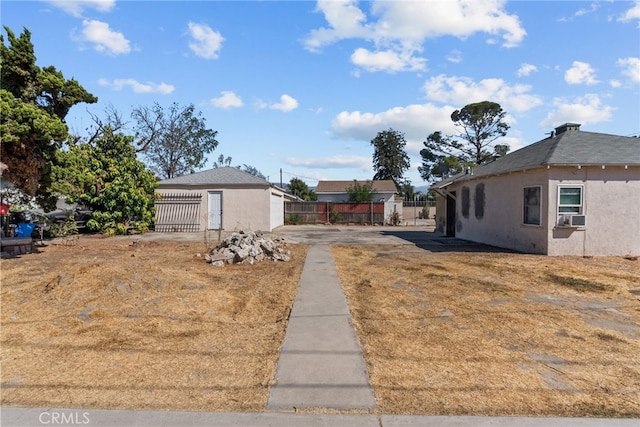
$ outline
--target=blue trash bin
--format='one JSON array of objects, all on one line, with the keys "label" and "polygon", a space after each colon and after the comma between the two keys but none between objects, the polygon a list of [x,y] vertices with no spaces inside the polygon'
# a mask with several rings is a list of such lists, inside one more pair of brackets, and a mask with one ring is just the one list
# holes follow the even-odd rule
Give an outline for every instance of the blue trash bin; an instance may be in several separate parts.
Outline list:
[{"label": "blue trash bin", "polygon": [[15,236],[18,237],[31,237],[31,233],[32,233],[35,227],[35,224],[31,223],[18,223],[16,228],[15,231]]}]

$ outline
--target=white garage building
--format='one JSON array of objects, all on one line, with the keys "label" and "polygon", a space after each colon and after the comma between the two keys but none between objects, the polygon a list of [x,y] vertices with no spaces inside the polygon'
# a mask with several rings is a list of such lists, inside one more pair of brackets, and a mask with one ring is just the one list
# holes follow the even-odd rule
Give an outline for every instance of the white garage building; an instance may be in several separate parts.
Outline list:
[{"label": "white garage building", "polygon": [[261,178],[233,167],[221,167],[160,181],[156,190],[156,217],[155,230],[161,232],[193,232],[222,229],[228,231],[239,230],[270,231],[284,224],[284,201],[293,198],[282,189]]}]

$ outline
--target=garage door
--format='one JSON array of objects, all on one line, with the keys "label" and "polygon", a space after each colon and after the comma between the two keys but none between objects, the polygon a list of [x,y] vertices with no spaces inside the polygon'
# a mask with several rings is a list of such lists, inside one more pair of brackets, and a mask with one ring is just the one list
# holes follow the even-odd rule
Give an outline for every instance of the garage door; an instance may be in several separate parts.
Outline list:
[{"label": "garage door", "polygon": [[272,230],[280,226],[284,225],[284,204],[283,197],[277,194],[271,194],[270,219],[270,225]]}]

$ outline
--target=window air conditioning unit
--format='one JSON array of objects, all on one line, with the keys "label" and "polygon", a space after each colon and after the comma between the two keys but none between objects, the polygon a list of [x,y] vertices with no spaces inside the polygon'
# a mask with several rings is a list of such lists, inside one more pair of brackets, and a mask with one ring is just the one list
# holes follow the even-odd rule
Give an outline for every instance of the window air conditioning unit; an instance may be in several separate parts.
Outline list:
[{"label": "window air conditioning unit", "polygon": [[573,227],[585,227],[586,225],[586,216],[584,215],[571,215],[570,218],[570,226]]}]

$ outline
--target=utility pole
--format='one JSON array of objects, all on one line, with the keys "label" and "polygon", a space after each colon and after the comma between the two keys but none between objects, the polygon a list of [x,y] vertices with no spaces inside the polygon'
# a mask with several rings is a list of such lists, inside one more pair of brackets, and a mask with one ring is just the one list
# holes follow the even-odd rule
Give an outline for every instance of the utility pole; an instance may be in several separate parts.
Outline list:
[{"label": "utility pole", "polygon": [[280,170],[280,187],[283,188],[283,181],[282,174],[283,172],[281,167]]}]

